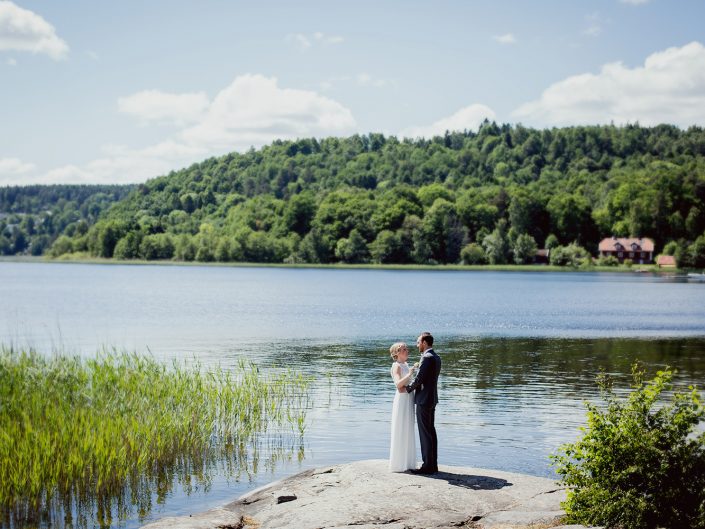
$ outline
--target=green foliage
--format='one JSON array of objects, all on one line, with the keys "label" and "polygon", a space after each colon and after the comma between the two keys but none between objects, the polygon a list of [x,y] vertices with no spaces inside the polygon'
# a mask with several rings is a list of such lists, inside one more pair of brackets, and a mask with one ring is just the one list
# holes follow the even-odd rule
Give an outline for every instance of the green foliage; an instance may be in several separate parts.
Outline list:
[{"label": "green foliage", "polygon": [[[39,526],[53,519],[52,525],[73,525],[84,527],[112,527],[111,512],[127,512],[133,504],[147,515],[155,490],[162,497],[170,491],[176,476],[183,484],[192,479],[205,487],[213,476],[213,461],[228,460],[228,471],[236,476],[258,462],[257,435],[271,426],[287,428],[297,440],[303,432],[307,407],[307,381],[297,374],[264,375],[255,366],[244,361],[230,369],[203,370],[179,365],[167,366],[145,356],[122,353],[103,353],[92,359],[64,356],[45,357],[30,351],[18,351],[0,346],[0,521],[6,527]],[[96,513],[94,523],[85,523],[92,512]]]},{"label": "green foliage", "polygon": [[587,426],[582,428],[583,436],[575,442],[563,445],[551,458],[562,483],[570,488],[564,507],[571,523],[631,529],[649,529],[659,527],[705,529],[705,433],[697,427],[705,418],[705,411],[699,394],[692,385],[688,391],[672,390],[673,372],[668,369],[658,372],[652,381],[644,382],[644,371],[634,365],[632,391],[622,398],[613,390],[611,381],[603,375],[597,378],[604,405],[587,403]]},{"label": "green foliage", "polygon": [[64,240],[55,250],[51,246],[62,233],[70,237],[83,235],[88,226],[96,222],[99,216],[113,204],[126,196],[133,186],[74,185],[33,185],[0,187],[0,255],[23,254],[40,255],[47,253],[55,257],[73,251],[73,245],[69,246]]},{"label": "green foliage", "polygon": [[507,232],[507,225],[506,221],[502,220],[497,225],[494,231],[485,237],[482,242],[487,258],[490,264],[507,264],[510,252],[510,241]]},{"label": "green foliage", "polygon": [[364,263],[368,261],[369,257],[369,253],[367,245],[364,239],[360,234],[357,229],[353,229],[350,234],[349,238],[345,238],[338,240],[335,251],[335,255],[341,262],[348,263]]},{"label": "green foliage", "polygon": [[693,267],[700,268],[705,268],[705,232],[688,247],[689,261],[689,265]]},{"label": "green foliage", "polygon": [[575,243],[572,243],[566,246],[559,246],[552,249],[550,253],[550,264],[556,266],[564,266],[577,267],[590,265],[591,259],[589,252]]},{"label": "green foliage", "polygon": [[517,237],[512,250],[515,263],[520,264],[524,264],[533,263],[537,249],[537,245],[533,237],[528,234],[522,234]]},{"label": "green foliage", "polygon": [[546,238],[545,243],[545,248],[550,250],[560,246],[560,243],[558,239],[555,235],[551,234]]},{"label": "green foliage", "polygon": [[607,256],[600,256],[595,263],[599,266],[607,266],[616,267],[620,264],[618,258],[612,255]]},{"label": "green foliage", "polygon": [[[50,253],[89,251],[93,256],[133,258],[141,253],[133,243],[147,236],[165,233],[173,238],[175,259],[224,260],[257,260],[322,263],[362,259],[346,248],[354,229],[370,245],[384,232],[392,232],[399,243],[397,251],[380,253],[378,257],[401,263],[458,263],[462,248],[472,241],[484,245],[489,261],[501,263],[510,261],[520,234],[530,235],[539,247],[553,248],[574,242],[595,254],[599,240],[614,235],[653,237],[658,251],[667,243],[677,241],[679,261],[691,267],[702,261],[698,239],[705,230],[705,131],[697,126],[684,130],[672,127],[602,126],[539,130],[487,122],[476,132],[452,133],[432,139],[404,140],[375,134],[317,140],[277,141],[260,149],[213,158],[131,188],[72,186],[0,189],[0,253],[42,253],[61,234],[70,237]],[[214,228],[208,237],[199,232],[202,223]],[[496,230],[503,222],[509,248]],[[131,240],[118,244],[129,233],[135,234]],[[387,233],[380,240],[392,241]]]},{"label": "green foliage", "polygon": [[487,263],[487,259],[485,253],[483,249],[479,244],[475,243],[470,243],[464,247],[461,251],[461,260],[463,264],[470,265],[479,265]]}]

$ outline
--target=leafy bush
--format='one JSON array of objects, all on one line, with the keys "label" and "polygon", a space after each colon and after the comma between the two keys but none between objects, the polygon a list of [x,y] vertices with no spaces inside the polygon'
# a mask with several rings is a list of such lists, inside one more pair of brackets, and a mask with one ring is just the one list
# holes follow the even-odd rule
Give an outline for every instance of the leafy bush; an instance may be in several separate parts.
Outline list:
[{"label": "leafy bush", "polygon": [[619,265],[619,261],[615,256],[611,255],[607,256],[601,256],[597,259],[597,263],[595,263],[599,266],[613,266],[615,267]]},{"label": "leafy bush", "polygon": [[552,249],[550,255],[550,264],[556,266],[569,266],[573,267],[586,266],[590,264],[590,255],[588,251],[575,243],[572,243],[567,246],[559,246]]},{"label": "leafy bush", "polygon": [[[643,382],[644,371],[635,365],[632,370],[633,390],[623,399],[616,395],[608,378],[602,374],[597,380],[605,406],[587,403],[587,426],[582,428],[583,436],[574,443],[565,444],[551,457],[563,484],[571,488],[563,505],[570,522],[627,529],[663,527],[705,529],[705,433],[697,427],[705,417],[705,410],[696,389],[691,386],[688,391],[672,391],[673,372],[668,369],[658,372],[652,381]],[[663,393],[670,396],[670,402],[664,402]]]},{"label": "leafy bush", "polygon": [[514,261],[518,264],[524,264],[533,263],[537,249],[537,245],[533,237],[528,234],[520,234],[517,238],[512,251],[514,255]]},{"label": "leafy bush", "polygon": [[464,247],[461,251],[461,259],[463,264],[470,265],[478,265],[485,264],[487,260],[485,253],[483,249],[479,244],[475,243],[470,243]]}]

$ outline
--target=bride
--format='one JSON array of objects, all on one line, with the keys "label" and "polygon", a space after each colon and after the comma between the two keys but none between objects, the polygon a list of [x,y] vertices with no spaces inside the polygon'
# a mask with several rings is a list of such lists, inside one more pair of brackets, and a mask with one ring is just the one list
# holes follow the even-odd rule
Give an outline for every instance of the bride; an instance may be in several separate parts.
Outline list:
[{"label": "bride", "polygon": [[390,354],[394,362],[391,369],[391,374],[397,390],[394,399],[392,413],[389,467],[391,472],[401,472],[415,468],[416,464],[414,421],[414,395],[407,393],[404,387],[410,383],[413,377],[415,368],[409,368],[407,361],[409,354],[408,346],[401,341],[390,346]]}]

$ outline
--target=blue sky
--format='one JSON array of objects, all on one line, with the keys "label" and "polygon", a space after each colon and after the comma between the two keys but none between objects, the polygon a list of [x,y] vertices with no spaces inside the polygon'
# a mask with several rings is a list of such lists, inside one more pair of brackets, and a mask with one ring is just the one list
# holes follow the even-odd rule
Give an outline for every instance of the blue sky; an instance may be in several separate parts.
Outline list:
[{"label": "blue sky", "polygon": [[376,132],[413,137],[442,133],[445,129],[474,129],[483,118],[542,127],[606,123],[671,123],[683,127],[705,124],[705,3],[700,0],[490,1],[268,1],[264,2],[151,0],[146,2],[0,0],[0,185],[43,183],[137,183],[214,155],[261,146],[274,139]]}]

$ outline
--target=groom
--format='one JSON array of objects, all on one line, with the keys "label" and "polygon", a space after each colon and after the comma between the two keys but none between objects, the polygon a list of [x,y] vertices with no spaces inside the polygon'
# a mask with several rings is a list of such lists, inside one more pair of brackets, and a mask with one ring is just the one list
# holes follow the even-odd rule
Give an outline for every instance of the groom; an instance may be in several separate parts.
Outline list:
[{"label": "groom", "polygon": [[411,471],[418,474],[433,474],[438,471],[437,460],[437,448],[438,442],[435,427],[435,407],[438,402],[437,383],[441,368],[441,359],[433,350],[433,336],[428,332],[424,332],[418,338],[416,344],[422,355],[418,372],[413,382],[405,387],[407,392],[416,391],[415,398],[417,423],[419,434],[423,463],[420,469]]}]

